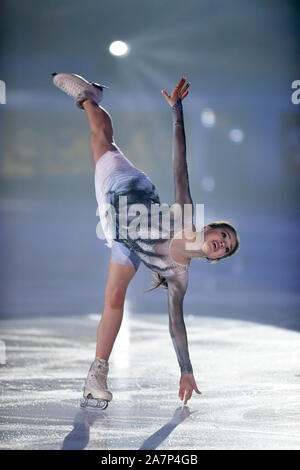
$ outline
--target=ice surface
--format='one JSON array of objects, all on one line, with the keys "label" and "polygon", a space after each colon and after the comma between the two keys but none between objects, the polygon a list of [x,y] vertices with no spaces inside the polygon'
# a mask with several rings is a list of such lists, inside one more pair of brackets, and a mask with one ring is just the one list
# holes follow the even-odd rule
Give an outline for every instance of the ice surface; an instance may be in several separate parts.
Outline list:
[{"label": "ice surface", "polygon": [[1,389],[0,415],[1,419],[1,449],[192,449],[300,449],[299,354],[299,334],[293,331],[246,321],[190,316],[186,320],[195,379],[203,395],[193,395],[185,408],[178,397],[179,370],[168,332],[166,314],[134,314],[127,303],[125,317],[110,360],[109,384],[115,398],[105,411],[79,409],[79,403],[84,379],[93,358],[98,315],[88,315],[81,317],[1,320],[1,337],[6,343],[7,364],[0,367]]}]

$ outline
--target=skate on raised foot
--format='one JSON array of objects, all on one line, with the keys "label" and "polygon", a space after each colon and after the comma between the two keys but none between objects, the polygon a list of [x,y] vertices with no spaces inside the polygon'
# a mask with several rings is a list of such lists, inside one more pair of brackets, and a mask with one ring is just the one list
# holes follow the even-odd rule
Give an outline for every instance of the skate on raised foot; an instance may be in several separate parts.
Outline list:
[{"label": "skate on raised foot", "polygon": [[56,86],[74,99],[76,104],[80,109],[84,109],[82,105],[83,101],[87,99],[91,99],[98,105],[102,99],[102,93],[103,89],[108,87],[93,82],[89,82],[81,76],[75,74],[65,73],[53,73],[53,82],[55,86]]},{"label": "skate on raised foot", "polygon": [[111,401],[113,397],[112,393],[108,390],[107,385],[107,378],[109,367],[108,362],[103,359],[97,359],[93,361],[86,379],[83,393],[83,397],[80,401],[80,407],[86,407],[99,408],[103,410],[107,408],[109,402]]}]

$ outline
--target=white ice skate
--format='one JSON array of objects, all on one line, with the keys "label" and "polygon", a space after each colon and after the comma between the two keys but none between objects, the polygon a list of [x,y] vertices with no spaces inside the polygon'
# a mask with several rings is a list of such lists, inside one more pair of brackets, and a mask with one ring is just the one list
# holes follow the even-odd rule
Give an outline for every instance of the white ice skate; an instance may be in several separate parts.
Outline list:
[{"label": "white ice skate", "polygon": [[94,361],[91,366],[86,380],[84,389],[83,393],[83,397],[80,401],[80,406],[85,407],[89,406],[95,408],[99,408],[103,410],[107,408],[108,404],[112,399],[113,397],[112,393],[108,390],[107,385],[107,378],[109,367],[108,363],[105,359],[100,359]]},{"label": "white ice skate", "polygon": [[99,104],[102,99],[102,93],[103,89],[108,87],[93,82],[89,82],[81,76],[75,74],[65,73],[53,73],[53,82],[55,86],[56,86],[74,99],[77,106],[81,109],[83,109],[82,102],[87,99],[92,99],[95,103]]}]

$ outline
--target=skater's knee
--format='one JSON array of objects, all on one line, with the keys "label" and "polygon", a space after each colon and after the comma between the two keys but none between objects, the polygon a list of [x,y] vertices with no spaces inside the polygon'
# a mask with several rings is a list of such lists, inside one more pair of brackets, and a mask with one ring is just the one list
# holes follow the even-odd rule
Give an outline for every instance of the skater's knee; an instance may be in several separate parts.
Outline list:
[{"label": "skater's knee", "polygon": [[106,297],[106,301],[112,309],[119,309],[123,308],[126,294],[126,288],[124,287],[117,287],[113,289],[108,291],[107,290],[105,297]]}]

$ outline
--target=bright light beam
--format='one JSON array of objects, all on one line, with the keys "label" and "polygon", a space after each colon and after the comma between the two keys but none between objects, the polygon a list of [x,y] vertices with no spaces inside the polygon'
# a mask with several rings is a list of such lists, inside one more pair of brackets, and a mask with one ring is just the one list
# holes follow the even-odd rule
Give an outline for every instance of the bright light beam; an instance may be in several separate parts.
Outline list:
[{"label": "bright light beam", "polygon": [[109,47],[109,51],[111,54],[119,57],[128,55],[129,53],[130,48],[129,47],[125,42],[121,41],[118,40],[111,43]]}]

